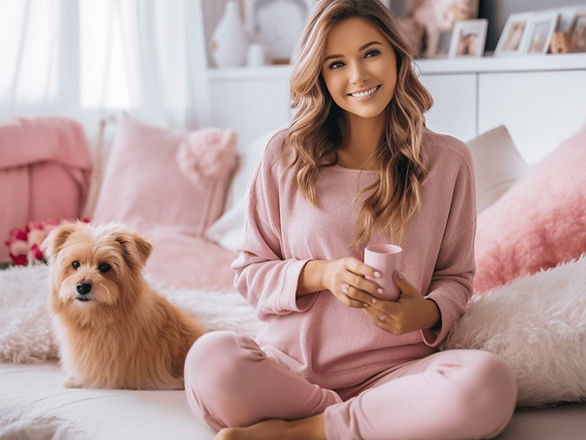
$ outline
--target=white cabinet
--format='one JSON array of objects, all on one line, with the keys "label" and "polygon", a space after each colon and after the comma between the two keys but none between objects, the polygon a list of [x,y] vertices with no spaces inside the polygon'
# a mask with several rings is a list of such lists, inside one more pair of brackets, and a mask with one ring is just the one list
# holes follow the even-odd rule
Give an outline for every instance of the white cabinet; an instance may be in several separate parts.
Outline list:
[{"label": "white cabinet", "polygon": [[[479,74],[478,98],[480,103],[478,114],[478,128],[480,132],[501,124],[506,124],[517,146],[528,163],[536,163],[570,134],[577,131],[586,121],[586,70],[568,70],[570,71],[522,72]],[[564,115],[561,119],[560,112]]]},{"label": "white cabinet", "polygon": [[520,153],[530,165],[538,162],[563,141],[586,123],[586,53],[575,54],[527,56],[508,58],[485,57],[477,59],[422,60],[417,62],[422,80],[434,97],[435,105],[427,114],[428,126],[435,131],[447,133],[466,141],[476,135],[502,124],[506,125]]},{"label": "white cabinet", "polygon": [[236,130],[238,137],[238,142],[241,147],[245,146],[260,135],[275,128],[287,126],[291,119],[289,81],[290,67],[279,66],[254,69],[248,68],[224,70],[208,70],[208,86],[210,121],[213,126],[232,128]]},{"label": "white cabinet", "polygon": [[475,136],[477,128],[476,112],[477,104],[476,87],[477,79],[475,74],[467,73],[446,75],[442,74],[430,75],[422,74],[421,81],[431,94],[434,100],[434,106],[426,113],[426,126],[432,130],[452,135],[460,139],[466,140]]}]

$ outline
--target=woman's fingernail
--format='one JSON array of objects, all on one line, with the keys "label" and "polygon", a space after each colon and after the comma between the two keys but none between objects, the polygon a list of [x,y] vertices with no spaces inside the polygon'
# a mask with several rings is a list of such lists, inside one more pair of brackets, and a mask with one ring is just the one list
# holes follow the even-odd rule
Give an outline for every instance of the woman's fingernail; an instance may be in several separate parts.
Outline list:
[{"label": "woman's fingernail", "polygon": [[370,301],[371,304],[375,304],[376,303],[376,299],[375,298],[371,298]]},{"label": "woman's fingernail", "polygon": [[374,273],[374,277],[377,278],[381,278],[382,276],[382,274],[380,272],[376,271]]},{"label": "woman's fingernail", "polygon": [[395,276],[397,280],[401,281],[403,279],[400,273],[397,271],[396,273],[395,271]]},{"label": "woman's fingernail", "polygon": [[383,289],[381,288],[377,288],[376,292],[379,294],[382,294],[383,293]]}]

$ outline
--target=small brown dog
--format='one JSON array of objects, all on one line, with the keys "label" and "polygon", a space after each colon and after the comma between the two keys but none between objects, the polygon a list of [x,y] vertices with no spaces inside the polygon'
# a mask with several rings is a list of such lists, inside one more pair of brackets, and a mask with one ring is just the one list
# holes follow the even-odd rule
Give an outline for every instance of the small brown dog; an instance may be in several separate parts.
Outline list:
[{"label": "small brown dog", "polygon": [[140,235],[115,223],[93,226],[79,222],[61,225],[52,231],[43,243],[45,254],[49,258],[50,278],[49,306],[53,314],[59,342],[61,363],[67,377],[65,385],[72,387],[143,389],[183,389],[183,368],[186,355],[193,342],[206,331],[192,318],[150,287],[141,274],[153,247]]}]

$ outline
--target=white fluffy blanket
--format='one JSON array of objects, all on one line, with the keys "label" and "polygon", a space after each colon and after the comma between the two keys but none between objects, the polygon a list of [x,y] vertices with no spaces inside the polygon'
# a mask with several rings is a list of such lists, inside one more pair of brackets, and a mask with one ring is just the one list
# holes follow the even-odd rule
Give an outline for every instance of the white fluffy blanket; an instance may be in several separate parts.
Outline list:
[{"label": "white fluffy blanket", "polygon": [[[580,259],[528,277],[518,279],[510,284],[488,292],[470,302],[466,313],[456,325],[441,349],[460,348],[476,348],[494,352],[510,364],[516,375],[519,391],[518,404],[537,407],[552,402],[586,400],[586,254]],[[16,362],[37,362],[56,357],[57,353],[46,306],[47,296],[47,269],[44,265],[0,271],[0,360]],[[232,329],[254,336],[262,324],[256,319],[253,309],[236,292],[207,292],[158,286],[154,285],[172,301],[196,316],[211,329]]]},{"label": "white fluffy blanket", "polygon": [[505,286],[488,291],[470,302],[464,315],[453,328],[444,344],[444,348],[477,348],[496,353],[511,366],[516,376],[518,388],[518,405],[538,406],[553,402],[586,400],[586,253],[580,259],[533,275],[517,279]]},{"label": "white fluffy blanket", "polygon": [[[14,362],[38,362],[56,358],[58,354],[56,343],[52,330],[51,321],[47,306],[48,292],[48,268],[42,265],[27,267],[16,267],[0,272],[0,361],[4,360]],[[172,302],[178,305],[200,320],[211,330],[224,329],[235,330],[254,336],[263,325],[257,319],[253,309],[237,292],[213,292],[167,287],[150,279],[152,285]]]}]

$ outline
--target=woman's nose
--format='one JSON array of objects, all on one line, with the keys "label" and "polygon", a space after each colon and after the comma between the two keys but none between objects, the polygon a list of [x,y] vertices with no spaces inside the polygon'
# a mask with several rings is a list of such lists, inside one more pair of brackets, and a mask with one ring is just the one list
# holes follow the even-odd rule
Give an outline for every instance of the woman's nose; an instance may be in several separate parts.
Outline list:
[{"label": "woman's nose", "polygon": [[360,62],[353,62],[350,66],[350,81],[355,84],[362,84],[368,80],[368,71],[364,63]]}]

